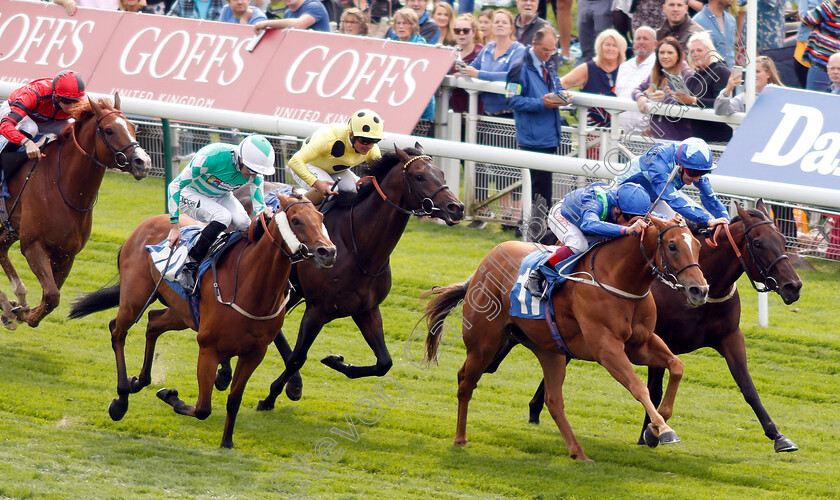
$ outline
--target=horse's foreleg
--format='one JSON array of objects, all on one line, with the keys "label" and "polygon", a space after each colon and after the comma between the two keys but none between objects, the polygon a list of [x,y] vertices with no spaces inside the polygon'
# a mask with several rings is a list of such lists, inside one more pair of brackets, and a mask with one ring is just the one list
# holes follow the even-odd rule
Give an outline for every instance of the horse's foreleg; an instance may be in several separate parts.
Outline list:
[{"label": "horse's foreleg", "polygon": [[124,350],[128,327],[122,327],[118,312],[118,318],[113,320],[109,324],[111,335],[112,348],[115,355],[117,374],[117,393],[118,397],[111,402],[108,409],[110,417],[115,421],[122,419],[128,408],[128,396],[130,392],[130,385],[127,379],[127,375]]},{"label": "horse's foreleg", "polygon": [[220,359],[215,347],[200,347],[199,352],[197,370],[197,376],[199,393],[195,406],[188,405],[178,397],[178,390],[162,388],[157,393],[157,397],[173,407],[174,411],[179,414],[194,417],[200,420],[206,419],[211,413],[211,399],[216,368],[218,367]]},{"label": "horse's foreleg", "polygon": [[748,369],[745,343],[743,333],[739,330],[725,337],[717,348],[718,352],[725,358],[731,373],[746,401],[752,408],[763,428],[765,435],[774,441],[775,452],[788,452],[798,450],[798,446],[781,433],[768,414],[761,401]]},{"label": "horse's foreleg", "polygon": [[592,461],[586,454],[576,438],[565,413],[562,389],[565,378],[567,361],[566,356],[537,350],[535,353],[542,367],[544,376],[544,387],[545,403],[552,417],[555,421],[567,446],[571,458],[583,461]]},{"label": "horse's foreleg", "polygon": [[143,388],[151,384],[151,374],[157,338],[164,332],[174,330],[182,330],[189,327],[169,308],[163,309],[153,310],[148,313],[148,320],[146,332],[146,340],[143,366],[138,376],[133,376],[128,379],[131,394],[138,392]]},{"label": "horse's foreleg", "polygon": [[59,263],[39,241],[28,246],[24,254],[31,269],[39,281],[42,291],[41,303],[32,310],[22,312],[21,317],[30,327],[37,327],[42,319],[60,304],[60,287],[67,275],[67,271],[72,264],[74,258],[63,259]]},{"label": "horse's foreleg", "polygon": [[545,382],[543,378],[540,383],[531,400],[529,403],[529,423],[538,424],[540,423],[540,414],[545,403]]},{"label": "horse's foreleg", "polygon": [[252,352],[245,355],[240,355],[238,360],[226,406],[227,414],[222,440],[220,446],[226,448],[233,448],[233,443],[232,436],[236,418],[241,404],[241,400],[246,384],[256,368],[264,358],[267,346],[264,345],[259,348],[255,348]]},{"label": "horse's foreleg", "polygon": [[322,363],[344,374],[350,379],[371,376],[384,376],[391,368],[393,363],[385,342],[382,318],[378,305],[372,309],[361,314],[353,315],[352,318],[359,328],[364,338],[373,351],[376,357],[376,364],[367,366],[358,366],[343,362],[343,358],[339,355],[330,355],[323,359]]},{"label": "horse's foreleg", "polygon": [[28,305],[26,296],[28,290],[19,277],[17,272],[8,255],[8,248],[4,242],[0,247],[0,265],[9,279],[11,285],[14,293],[17,298],[17,304],[12,304],[8,299],[6,294],[0,291],[0,307],[2,307],[2,321],[5,326],[10,329],[15,329],[18,317],[15,311],[22,311],[27,309]]},{"label": "horse's foreleg", "polygon": [[301,321],[300,328],[295,346],[283,372],[270,386],[270,390],[268,396],[259,402],[257,409],[259,411],[269,410],[273,409],[277,397],[281,392],[294,373],[298,372],[306,362],[308,352],[325,322],[313,309],[307,309]]},{"label": "horse's foreleg", "polygon": [[499,351],[498,351],[488,367],[485,369],[485,373],[495,373],[501,363],[506,357],[512,349],[514,347],[520,342],[513,337],[509,336],[506,341],[506,342]]}]

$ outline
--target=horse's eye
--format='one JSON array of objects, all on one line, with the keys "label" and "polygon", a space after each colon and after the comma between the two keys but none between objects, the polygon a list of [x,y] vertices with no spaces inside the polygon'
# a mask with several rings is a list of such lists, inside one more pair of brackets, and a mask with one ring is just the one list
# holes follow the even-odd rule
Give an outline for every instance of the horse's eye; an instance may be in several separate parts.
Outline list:
[{"label": "horse's eye", "polygon": [[673,242],[669,242],[668,247],[670,251],[677,251],[677,245]]},{"label": "horse's eye", "polygon": [[291,225],[298,226],[302,225],[301,224],[301,222],[297,217],[293,217],[291,220]]},{"label": "horse's eye", "polygon": [[421,173],[419,173],[415,175],[415,179],[418,181],[422,182],[424,179],[424,175]]},{"label": "horse's eye", "polygon": [[106,128],[105,131],[106,135],[110,135],[109,136],[114,134],[113,130],[110,128]]},{"label": "horse's eye", "polygon": [[757,249],[761,248],[761,242],[758,240],[754,240],[753,243],[753,247]]}]

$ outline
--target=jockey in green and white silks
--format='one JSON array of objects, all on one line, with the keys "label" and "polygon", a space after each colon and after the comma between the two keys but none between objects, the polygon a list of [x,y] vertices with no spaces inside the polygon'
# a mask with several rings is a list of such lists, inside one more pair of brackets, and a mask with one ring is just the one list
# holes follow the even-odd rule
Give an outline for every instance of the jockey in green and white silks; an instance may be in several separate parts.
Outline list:
[{"label": "jockey in green and white silks", "polygon": [[[676,212],[694,223],[711,227],[720,224],[728,223],[729,217],[725,207],[718,199],[706,175],[717,166],[713,162],[711,150],[704,140],[697,138],[688,138],[677,145],[669,143],[661,143],[654,146],[643,155],[631,161],[630,168],[615,179],[617,183],[633,182],[642,186],[653,201],[663,194],[653,210],[669,218]],[[691,183],[699,190],[702,207],[678,191]],[[679,165],[679,173],[668,183],[671,173]]]},{"label": "jockey in green and white silks", "polygon": [[181,212],[197,220],[208,224],[201,232],[189,254],[189,258],[178,276],[178,280],[189,293],[194,287],[196,269],[219,234],[229,226],[238,231],[249,228],[250,218],[244,208],[232,192],[243,185],[249,185],[254,215],[266,209],[262,189],[263,175],[273,175],[275,155],[273,148],[266,138],[260,135],[247,136],[239,145],[220,143],[207,145],[199,150],[187,166],[167,187],[168,207],[171,225],[168,239],[172,249],[179,243],[181,236],[178,224]]}]

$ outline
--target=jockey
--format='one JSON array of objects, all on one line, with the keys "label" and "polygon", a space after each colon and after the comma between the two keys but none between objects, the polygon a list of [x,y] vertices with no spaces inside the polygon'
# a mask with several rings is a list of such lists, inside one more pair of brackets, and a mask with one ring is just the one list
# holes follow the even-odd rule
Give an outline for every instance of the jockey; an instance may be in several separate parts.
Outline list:
[{"label": "jockey", "polygon": [[208,224],[201,232],[188,255],[188,259],[178,275],[178,281],[188,292],[192,292],[195,286],[197,268],[218,235],[229,226],[238,231],[245,230],[250,226],[250,219],[244,208],[231,192],[244,185],[249,185],[254,215],[266,209],[263,196],[263,177],[274,174],[275,152],[268,140],[261,135],[252,135],[247,137],[238,145],[218,143],[205,146],[198,151],[187,166],[168,186],[167,191],[171,227],[168,237],[170,247],[174,249],[181,237],[178,224],[180,211],[197,220]]},{"label": "jockey", "polygon": [[338,180],[337,190],[347,192],[355,192],[358,177],[349,169],[362,163],[372,161],[382,157],[377,143],[385,137],[383,121],[378,114],[367,108],[354,112],[347,124],[333,124],[322,127],[305,140],[302,147],[289,161],[289,166],[295,179],[301,187],[312,188],[304,195],[314,203],[319,203],[328,195],[338,194],[330,188],[334,181]]},{"label": "jockey", "polygon": [[64,71],[52,78],[43,78],[35,80],[13,91],[7,100],[0,107],[0,151],[15,146],[24,146],[28,158],[35,159],[42,156],[40,149],[33,140],[39,133],[60,133],[70,121],[72,110],[80,100],[86,99],[85,86],[81,76],[72,71]]},{"label": "jockey", "polygon": [[643,216],[651,209],[651,201],[646,191],[637,184],[629,182],[622,185],[610,188],[602,183],[595,183],[587,187],[578,189],[569,193],[549,211],[548,224],[552,231],[563,245],[558,248],[531,272],[524,286],[535,298],[542,298],[545,292],[545,278],[541,266],[548,264],[554,266],[575,254],[583,253],[593,242],[604,239],[629,235],[638,236],[648,224],[640,218],[630,225],[630,219],[636,216]]},{"label": "jockey", "polygon": [[[615,179],[619,183],[632,182],[641,185],[648,193],[651,199],[656,199],[662,193],[661,199],[653,209],[669,218],[676,212],[694,223],[711,227],[729,222],[729,216],[725,208],[718,199],[705,174],[716,168],[710,148],[703,139],[693,137],[684,140],[678,145],[667,143],[657,144],[642,156],[632,160],[629,170]],[[694,184],[700,192],[700,199],[705,210],[679,192],[685,186]],[[679,172],[668,185],[668,180],[672,171],[678,164]]]}]

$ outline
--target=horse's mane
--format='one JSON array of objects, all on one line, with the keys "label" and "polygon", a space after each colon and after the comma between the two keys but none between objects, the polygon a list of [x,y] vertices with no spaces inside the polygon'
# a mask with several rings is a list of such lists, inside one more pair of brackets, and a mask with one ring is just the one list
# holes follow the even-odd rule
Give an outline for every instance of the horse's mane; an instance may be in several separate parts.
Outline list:
[{"label": "horse's mane", "polygon": [[[378,159],[363,166],[359,173],[359,177],[373,176],[379,183],[383,182],[385,177],[392,168],[399,164],[400,160],[396,152],[389,152],[384,154]],[[352,193],[342,192],[336,199],[336,207],[350,207],[358,204],[366,199],[369,195],[375,191],[375,187],[371,181],[365,181],[358,186],[357,194]],[[410,156],[417,156],[423,154],[421,150],[411,147],[404,149],[404,152]]]},{"label": "horse's mane", "polygon": [[[76,121],[67,126],[75,126],[88,120],[95,115],[88,100],[84,99],[77,102],[70,110],[70,116]],[[110,99],[103,97],[95,99],[96,103],[102,108],[109,111],[116,109]],[[63,132],[69,131],[66,126]]]}]

